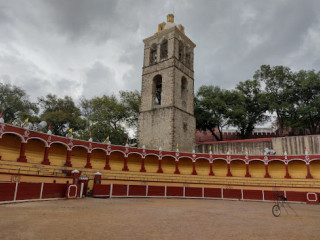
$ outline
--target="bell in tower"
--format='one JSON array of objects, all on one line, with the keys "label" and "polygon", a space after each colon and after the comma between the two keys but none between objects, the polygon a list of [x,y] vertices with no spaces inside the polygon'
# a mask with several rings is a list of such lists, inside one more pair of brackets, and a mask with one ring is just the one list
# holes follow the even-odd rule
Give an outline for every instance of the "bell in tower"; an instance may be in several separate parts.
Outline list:
[{"label": "bell in tower", "polygon": [[174,23],[174,14],[168,14],[167,21],[159,24],[157,33],[150,37],[143,40],[144,44],[144,57],[142,79],[141,104],[138,125],[138,142],[140,146],[144,143],[147,148],[153,149],[157,149],[161,148],[167,151],[174,151],[178,143],[180,151],[191,152],[193,148],[195,141],[194,94],[194,85],[193,56],[195,45],[184,33],[184,26]]}]

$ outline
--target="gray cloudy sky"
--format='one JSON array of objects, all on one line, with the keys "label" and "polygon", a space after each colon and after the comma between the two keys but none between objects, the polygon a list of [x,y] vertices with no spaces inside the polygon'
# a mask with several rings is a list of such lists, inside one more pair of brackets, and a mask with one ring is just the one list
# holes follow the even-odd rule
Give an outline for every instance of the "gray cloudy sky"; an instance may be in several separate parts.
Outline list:
[{"label": "gray cloudy sky", "polygon": [[186,35],[197,44],[195,51],[195,91],[203,84],[213,84],[225,88],[233,88],[238,82],[249,79],[261,64],[289,66],[292,70],[309,69],[320,70],[320,0],[314,0],[196,0],[157,1],[145,0],[50,0],[46,1],[0,0],[0,82],[13,84],[23,88],[34,100],[49,93],[54,93],[61,97],[68,95],[76,99],[82,96],[89,98],[106,94],[116,93],[120,90],[140,90],[143,55],[143,39],[154,34],[157,30],[157,24],[166,20],[166,15],[174,10],[176,23],[184,25]]}]

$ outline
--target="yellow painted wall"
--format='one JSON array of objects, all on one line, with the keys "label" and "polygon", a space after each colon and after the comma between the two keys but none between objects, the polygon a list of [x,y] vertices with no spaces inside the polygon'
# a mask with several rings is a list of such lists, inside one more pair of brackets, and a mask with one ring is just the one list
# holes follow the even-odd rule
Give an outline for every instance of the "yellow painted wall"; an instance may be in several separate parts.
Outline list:
[{"label": "yellow painted wall", "polygon": [[311,162],[309,168],[310,166],[310,172],[313,178],[316,179],[320,179],[320,161],[318,160],[314,161]]},{"label": "yellow painted wall", "polygon": [[307,175],[307,167],[305,163],[301,161],[292,161],[288,163],[288,168],[289,174],[291,177],[292,178],[301,178],[305,179]]},{"label": "yellow painted wall", "polygon": [[187,158],[180,158],[179,161],[179,168],[180,174],[182,174],[191,175],[193,170],[193,164],[191,159]]},{"label": "yellow painted wall", "polygon": [[156,173],[158,170],[158,157],[154,156],[150,155],[152,156],[146,156],[145,161],[145,166],[146,172]]},{"label": "yellow painted wall", "polygon": [[37,139],[32,139],[27,142],[25,156],[26,154],[27,162],[31,163],[40,164],[43,160],[45,149],[45,144],[44,142]]},{"label": "yellow painted wall", "polygon": [[75,147],[72,149],[71,158],[72,167],[77,168],[84,168],[86,164],[87,160],[87,149],[86,149],[82,147]]},{"label": "yellow painted wall", "polygon": [[72,178],[64,178],[48,177],[43,177],[27,176],[21,176],[20,182],[38,182],[53,183],[54,180],[56,180],[56,183],[66,183],[68,180],[70,184],[71,182],[72,184],[73,180]]},{"label": "yellow painted wall", "polygon": [[141,170],[141,165],[142,159],[141,161],[141,156],[137,154],[130,154],[128,157],[128,165],[129,171],[133,171],[138,172]]},{"label": "yellow painted wall", "polygon": [[175,159],[171,157],[164,157],[162,160],[162,168],[164,173],[173,174],[175,171]]},{"label": "yellow painted wall", "polygon": [[[71,183],[73,182],[72,178],[54,177],[48,177],[34,176],[30,176],[20,175],[18,179],[21,182],[35,182],[39,183],[40,182],[49,183],[53,183],[54,180],[56,180],[56,183],[66,183],[68,180],[70,184]],[[1,174],[0,172],[0,181],[2,181],[11,182],[13,178],[12,179],[12,175],[6,174]],[[15,179],[17,179],[16,177]]]},{"label": "yellow painted wall", "polygon": [[227,165],[226,161],[222,160],[217,160],[213,161],[213,171],[215,176],[221,176],[225,177],[226,176],[228,171],[227,166]]},{"label": "yellow painted wall", "polygon": [[234,160],[236,161],[232,161],[230,165],[230,169],[232,176],[237,177],[245,177],[246,173],[246,166],[244,162],[239,160]]},{"label": "yellow painted wall", "polygon": [[96,149],[97,150],[93,150],[91,154],[91,164],[93,169],[97,169],[101,170],[104,169],[106,160],[106,152],[102,150]]},{"label": "yellow painted wall", "polygon": [[265,164],[263,162],[259,161],[251,161],[249,164],[249,172],[251,176],[251,177],[258,178],[264,178],[265,174]]},{"label": "yellow painted wall", "polygon": [[66,161],[67,149],[67,147],[61,144],[55,143],[51,145],[49,153],[49,160],[53,166],[60,166],[58,167],[64,166],[64,165]]},{"label": "yellow painted wall", "polygon": [[208,160],[204,159],[198,159],[196,162],[196,170],[198,175],[208,176],[210,172],[210,165]]},{"label": "yellow painted wall", "polygon": [[113,170],[121,171],[124,165],[124,157],[122,153],[118,152],[113,152],[110,154],[110,158],[109,163],[112,171]]},{"label": "yellow painted wall", "polygon": [[3,160],[13,161],[17,161],[18,157],[20,156],[20,152],[21,140],[18,136],[10,134],[4,134],[0,140],[0,155],[1,155]]},{"label": "yellow painted wall", "polygon": [[282,180],[285,176],[286,175],[285,164],[279,161],[270,161],[268,165],[268,171],[272,179],[273,178],[282,178]]}]

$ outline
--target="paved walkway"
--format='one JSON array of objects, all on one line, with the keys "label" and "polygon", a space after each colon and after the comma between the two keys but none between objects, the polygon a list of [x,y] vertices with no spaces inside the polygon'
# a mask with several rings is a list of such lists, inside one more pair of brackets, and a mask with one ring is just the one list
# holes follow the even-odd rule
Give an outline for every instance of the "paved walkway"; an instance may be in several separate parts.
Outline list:
[{"label": "paved walkway", "polygon": [[148,239],[238,239],[291,239],[320,239],[320,205],[290,204],[290,208],[286,206],[287,212],[283,209],[281,216],[277,218],[272,215],[271,210],[273,203],[234,201],[186,199],[147,199],[143,198],[121,199],[96,199],[88,198],[79,200],[67,200],[22,203],[6,205],[0,205],[0,239],[41,239],[45,240],[58,239],[137,239],[141,240]]}]

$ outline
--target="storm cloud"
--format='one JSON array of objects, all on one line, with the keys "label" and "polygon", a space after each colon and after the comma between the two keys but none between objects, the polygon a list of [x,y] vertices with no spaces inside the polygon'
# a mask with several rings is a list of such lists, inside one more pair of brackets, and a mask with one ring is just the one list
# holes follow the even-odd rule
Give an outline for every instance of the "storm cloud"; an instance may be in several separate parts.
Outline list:
[{"label": "storm cloud", "polygon": [[143,39],[156,33],[158,23],[165,21],[168,13],[175,12],[175,22],[184,25],[186,35],[196,43],[195,56],[195,91],[202,85],[212,84],[229,89],[234,87],[238,82],[250,79],[259,66],[264,64],[288,66],[294,70],[307,69],[320,70],[320,16],[318,12],[320,8],[320,2],[316,0],[268,0],[264,1],[246,0],[155,1],[131,0],[114,1],[92,0],[21,1],[17,0],[10,1],[0,0],[0,81],[13,84],[24,88],[32,99],[52,93],[61,97],[68,95],[76,99],[83,96],[89,98],[102,95],[116,93],[120,90],[140,90],[143,58]]}]

